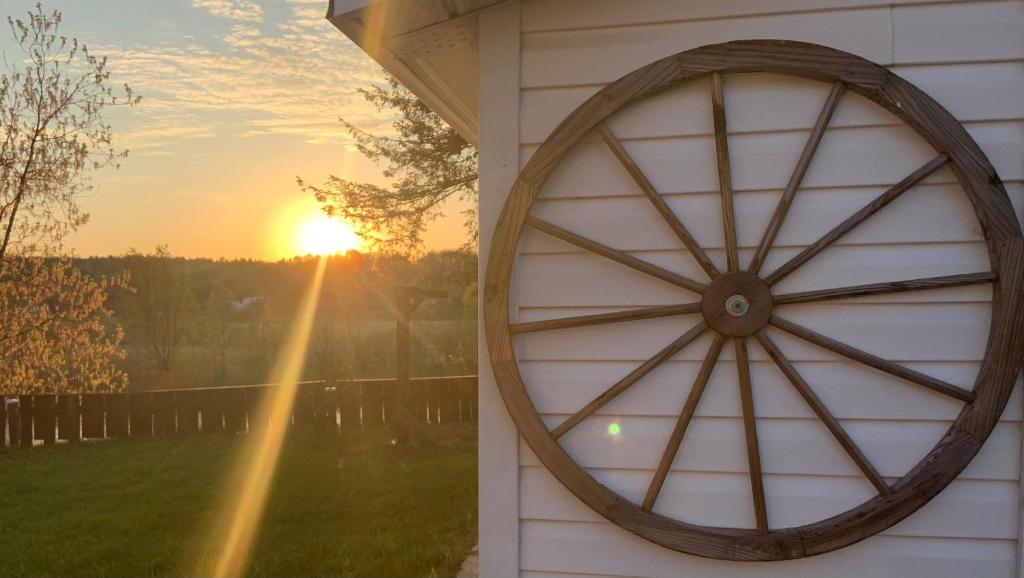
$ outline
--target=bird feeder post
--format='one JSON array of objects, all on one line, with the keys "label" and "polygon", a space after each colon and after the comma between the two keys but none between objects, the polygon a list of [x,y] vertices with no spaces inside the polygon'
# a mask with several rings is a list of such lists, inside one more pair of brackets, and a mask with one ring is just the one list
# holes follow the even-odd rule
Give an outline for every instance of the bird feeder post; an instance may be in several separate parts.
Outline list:
[{"label": "bird feeder post", "polygon": [[395,349],[396,389],[392,414],[394,418],[394,430],[397,444],[404,445],[409,443],[410,433],[418,433],[418,441],[425,442],[425,437],[415,415],[411,412],[410,363],[410,321],[412,315],[424,300],[443,298],[447,296],[447,292],[440,290],[429,290],[417,287],[401,286],[393,288],[393,306],[396,322],[396,345]]}]

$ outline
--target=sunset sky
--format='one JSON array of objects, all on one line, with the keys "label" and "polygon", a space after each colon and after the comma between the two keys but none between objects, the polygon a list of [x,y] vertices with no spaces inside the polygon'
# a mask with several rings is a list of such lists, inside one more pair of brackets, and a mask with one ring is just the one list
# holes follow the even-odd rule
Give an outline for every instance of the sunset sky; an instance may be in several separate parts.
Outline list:
[{"label": "sunset sky", "polygon": [[[183,256],[276,259],[301,253],[303,224],[317,217],[318,204],[295,185],[296,175],[317,184],[329,175],[381,183],[380,170],[355,151],[338,121],[339,116],[371,131],[387,131],[391,119],[366,105],[355,89],[383,81],[379,67],[324,19],[328,0],[47,0],[43,7],[64,12],[63,34],[83,40],[95,55],[108,55],[114,83],[128,82],[143,99],[139,107],[111,115],[119,146],[131,150],[119,171],[105,170],[95,178],[95,191],[81,201],[92,220],[69,240],[70,246],[79,256],[121,254],[132,248],[147,250],[164,243],[172,253]],[[458,208],[452,207],[447,218],[434,224],[426,237],[428,248],[454,248],[465,240]],[[5,14],[23,15],[35,2],[4,1]],[[1,48],[11,48],[5,22]]]}]

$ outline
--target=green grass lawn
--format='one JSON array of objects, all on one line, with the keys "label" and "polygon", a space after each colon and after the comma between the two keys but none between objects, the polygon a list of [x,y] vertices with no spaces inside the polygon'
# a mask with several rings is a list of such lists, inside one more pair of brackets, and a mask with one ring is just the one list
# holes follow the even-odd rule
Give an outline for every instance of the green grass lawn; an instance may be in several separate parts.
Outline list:
[{"label": "green grass lawn", "polygon": [[[225,436],[192,437],[121,441],[0,450],[0,575],[123,576],[192,575],[206,552],[216,512],[226,493],[226,479],[245,438]],[[332,436],[294,437],[286,445],[248,572],[257,576],[454,576],[476,537],[476,449],[471,443],[450,442],[431,449],[396,449],[360,436],[344,441]]]}]

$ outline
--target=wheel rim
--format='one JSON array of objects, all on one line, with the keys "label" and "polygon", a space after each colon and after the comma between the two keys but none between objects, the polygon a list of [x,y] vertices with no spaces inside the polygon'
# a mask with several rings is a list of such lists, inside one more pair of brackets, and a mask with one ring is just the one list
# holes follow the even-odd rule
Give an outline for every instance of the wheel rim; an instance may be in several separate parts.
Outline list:
[{"label": "wheel rim", "polygon": [[[884,530],[918,509],[951,482],[976,454],[998,420],[1013,387],[1022,354],[1024,244],[1016,217],[994,169],[961,125],[927,95],[885,69],[853,55],[811,44],[777,41],[741,41],[698,48],[671,56],[634,71],[598,92],[566,118],[525,165],[509,196],[492,241],[485,286],[485,326],[492,369],[505,404],[525,441],[553,476],[589,507],[622,528],[670,549],[706,557],[734,560],[781,560],[815,555],[846,546]],[[949,165],[980,221],[989,252],[991,271],[907,281],[773,295],[770,287],[937,169]],[[972,391],[964,390],[817,334],[774,313],[778,305],[878,293],[974,284],[993,283],[992,317],[986,354]],[[897,115],[940,154],[768,276],[758,274],[843,91],[851,90]],[[752,402],[746,339],[757,341],[877,490],[879,495],[832,518],[798,527],[771,529],[767,525]],[[746,272],[739,268],[721,76],[740,72],[772,72],[830,82],[833,86],[791,179]],[[904,476],[889,486],[762,328],[768,325],[845,357],[964,402],[963,410],[937,445]],[[728,270],[720,272],[603,124],[604,118],[650,95],[710,75]],[[600,135],[711,280],[710,285],[673,273],[529,215],[534,199],[563,157],[592,129]],[[591,476],[557,443],[559,438],[710,328],[716,334],[642,504],[627,501]],[[755,530],[702,526],[679,521],[650,511],[720,353],[730,340],[736,353],[756,524]],[[512,334],[699,312],[705,319],[550,432],[534,407],[520,373],[512,341]],[[702,302],[530,323],[509,324],[509,281],[519,238],[525,225],[701,295]]]}]

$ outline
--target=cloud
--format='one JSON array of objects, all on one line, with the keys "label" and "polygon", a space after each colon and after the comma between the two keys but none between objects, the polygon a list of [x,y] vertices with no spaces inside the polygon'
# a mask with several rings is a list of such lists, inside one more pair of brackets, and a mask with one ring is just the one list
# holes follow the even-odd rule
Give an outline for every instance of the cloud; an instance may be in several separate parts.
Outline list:
[{"label": "cloud", "polygon": [[192,0],[192,7],[205,9],[212,15],[233,20],[243,21],[260,22],[263,18],[263,9],[261,5],[256,3],[251,0]]},{"label": "cloud", "polygon": [[[132,112],[136,126],[125,135],[125,147],[159,149],[162,139],[208,137],[211,131],[247,136],[290,135],[315,143],[347,143],[348,137],[338,121],[339,116],[367,130],[388,131],[391,117],[372,108],[355,89],[384,81],[379,66],[323,18],[322,3],[291,2],[285,18],[256,27],[247,23],[235,23],[219,38],[182,39],[172,44],[137,45],[125,50],[93,45],[94,52],[107,55],[116,82],[128,82],[143,98],[142,105]],[[204,126],[202,131],[173,128]],[[203,0],[204,7],[214,1]]]}]

